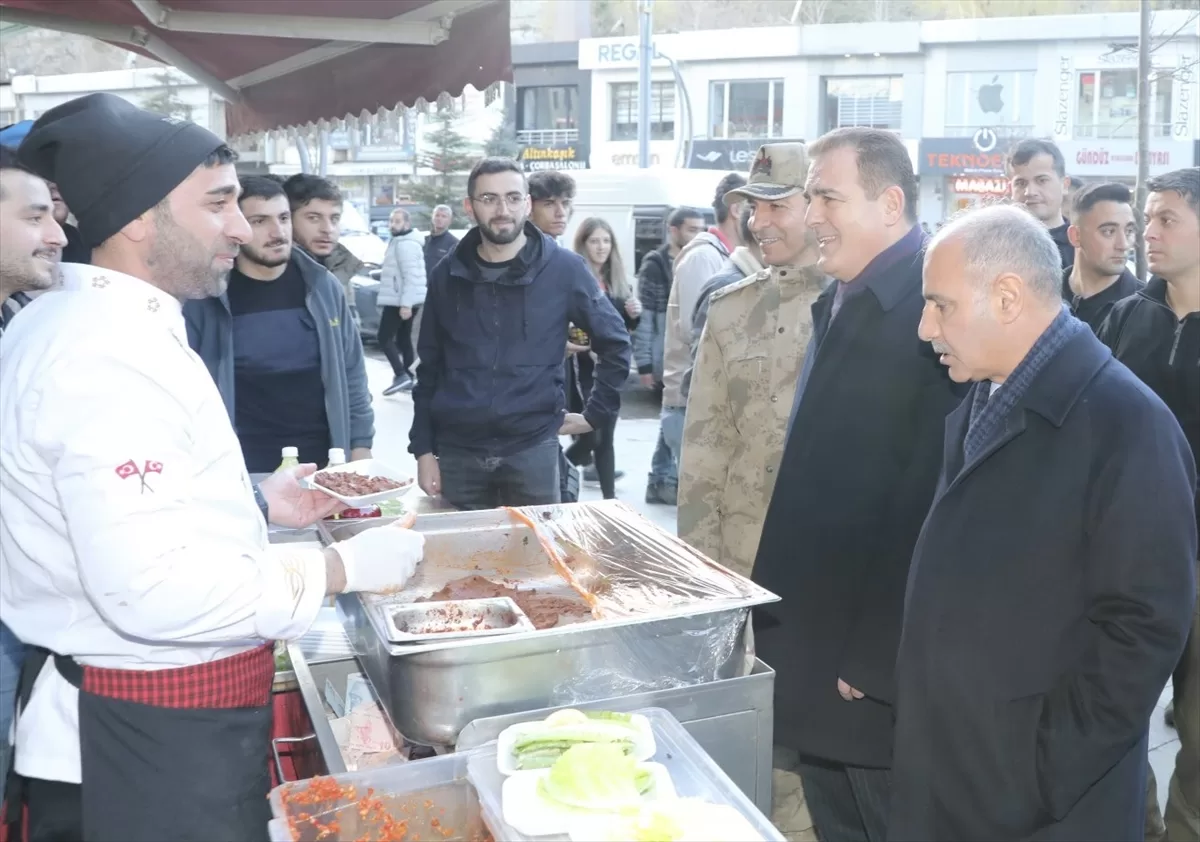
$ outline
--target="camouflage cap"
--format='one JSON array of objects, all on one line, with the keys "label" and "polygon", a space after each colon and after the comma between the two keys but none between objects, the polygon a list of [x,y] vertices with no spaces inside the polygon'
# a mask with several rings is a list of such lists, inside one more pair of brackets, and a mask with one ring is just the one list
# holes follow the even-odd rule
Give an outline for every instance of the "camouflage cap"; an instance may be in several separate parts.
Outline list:
[{"label": "camouflage cap", "polygon": [[748,183],[742,187],[728,192],[725,197],[727,203],[747,198],[769,200],[789,197],[803,191],[809,168],[809,161],[805,144],[800,142],[764,144],[760,147],[751,167]]}]

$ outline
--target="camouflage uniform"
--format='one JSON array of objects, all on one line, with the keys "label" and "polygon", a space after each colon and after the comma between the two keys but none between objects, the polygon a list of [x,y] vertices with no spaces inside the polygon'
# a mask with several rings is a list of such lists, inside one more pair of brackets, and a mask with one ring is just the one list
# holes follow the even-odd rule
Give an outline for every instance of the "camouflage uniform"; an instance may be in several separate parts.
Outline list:
[{"label": "camouflage uniform", "polygon": [[824,286],[825,276],[814,266],[802,267],[771,267],[714,294],[699,348],[685,423],[679,484],[678,531],[681,538],[701,552],[743,575],[750,576],[782,452],[799,375],[812,331],[811,307]]}]

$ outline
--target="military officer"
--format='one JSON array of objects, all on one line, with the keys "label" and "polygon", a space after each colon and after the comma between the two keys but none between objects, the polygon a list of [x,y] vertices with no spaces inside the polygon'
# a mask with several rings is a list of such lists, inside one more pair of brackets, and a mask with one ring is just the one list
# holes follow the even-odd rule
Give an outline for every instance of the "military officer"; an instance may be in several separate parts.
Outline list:
[{"label": "military officer", "polygon": [[808,203],[803,193],[809,163],[803,143],[765,144],[759,151],[748,184],[728,194],[727,200],[754,204],[749,226],[768,268],[714,293],[701,339],[686,416],[680,474],[678,520],[679,536],[701,552],[744,575],[750,575],[782,452],[795,392],[812,329],[811,307],[827,280],[816,266],[818,254],[815,237],[804,221]]}]

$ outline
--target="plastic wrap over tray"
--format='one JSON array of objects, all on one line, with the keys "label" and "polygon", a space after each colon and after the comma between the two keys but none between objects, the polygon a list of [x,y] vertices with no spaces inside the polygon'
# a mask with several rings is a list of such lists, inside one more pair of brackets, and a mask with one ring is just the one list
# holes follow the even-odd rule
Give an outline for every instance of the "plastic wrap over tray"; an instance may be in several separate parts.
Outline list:
[{"label": "plastic wrap over tray", "polygon": [[676,611],[687,605],[740,600],[765,593],[749,581],[720,566],[624,504],[614,501],[598,504],[569,504],[508,510],[515,519],[535,529],[553,567],[591,604],[597,619]]},{"label": "plastic wrap over tray", "polygon": [[[556,704],[571,704],[635,693],[678,688],[742,676],[751,668],[745,633],[750,607],[777,600],[777,596],[711,561],[621,503],[608,501],[420,516],[414,528],[425,536],[425,558],[401,592],[385,596],[348,595],[339,599],[346,630],[398,728],[412,741],[446,745],[473,719]],[[429,600],[483,598],[509,595],[534,622],[536,630],[486,638],[403,644],[388,640],[386,614],[400,604]],[[371,526],[353,525],[330,533],[334,541]],[[532,598],[553,600],[554,611],[531,605]],[[505,593],[471,592],[471,588],[506,588]]]}]

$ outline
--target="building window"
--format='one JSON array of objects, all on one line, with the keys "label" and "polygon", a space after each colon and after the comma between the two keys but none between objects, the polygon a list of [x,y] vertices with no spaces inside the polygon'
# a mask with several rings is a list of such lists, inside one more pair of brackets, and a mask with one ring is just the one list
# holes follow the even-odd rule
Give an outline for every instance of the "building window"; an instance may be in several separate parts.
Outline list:
[{"label": "building window", "polygon": [[876,76],[872,77],[846,77],[828,78],[824,80],[826,110],[824,131],[845,127],[866,127],[899,131],[901,126],[903,79],[898,76]]},{"label": "building window", "polygon": [[[1075,133],[1077,137],[1103,139],[1137,137],[1137,69],[1105,69],[1094,71],[1083,71],[1078,74],[1078,95]],[[1151,78],[1150,93],[1153,106],[1150,129],[1151,137],[1169,137],[1171,130],[1171,101],[1173,90],[1173,80],[1169,75]]]},{"label": "building window", "polygon": [[518,90],[518,130],[562,130],[578,128],[578,87],[573,86],[549,86],[527,87]]},{"label": "building window", "polygon": [[[611,87],[611,140],[636,140],[638,136],[638,83],[613,83]],[[669,140],[674,138],[675,102],[675,86],[673,81],[651,82],[650,101],[650,139],[655,140]]]},{"label": "building window", "polygon": [[743,138],[782,137],[783,103],[783,80],[757,80],[753,81],[723,81],[710,83],[710,138]]},{"label": "building window", "polygon": [[1031,135],[1034,129],[1034,71],[1006,72],[953,72],[947,74],[945,135],[949,137],[971,137],[981,128],[990,128],[1005,137],[1023,137]]}]

